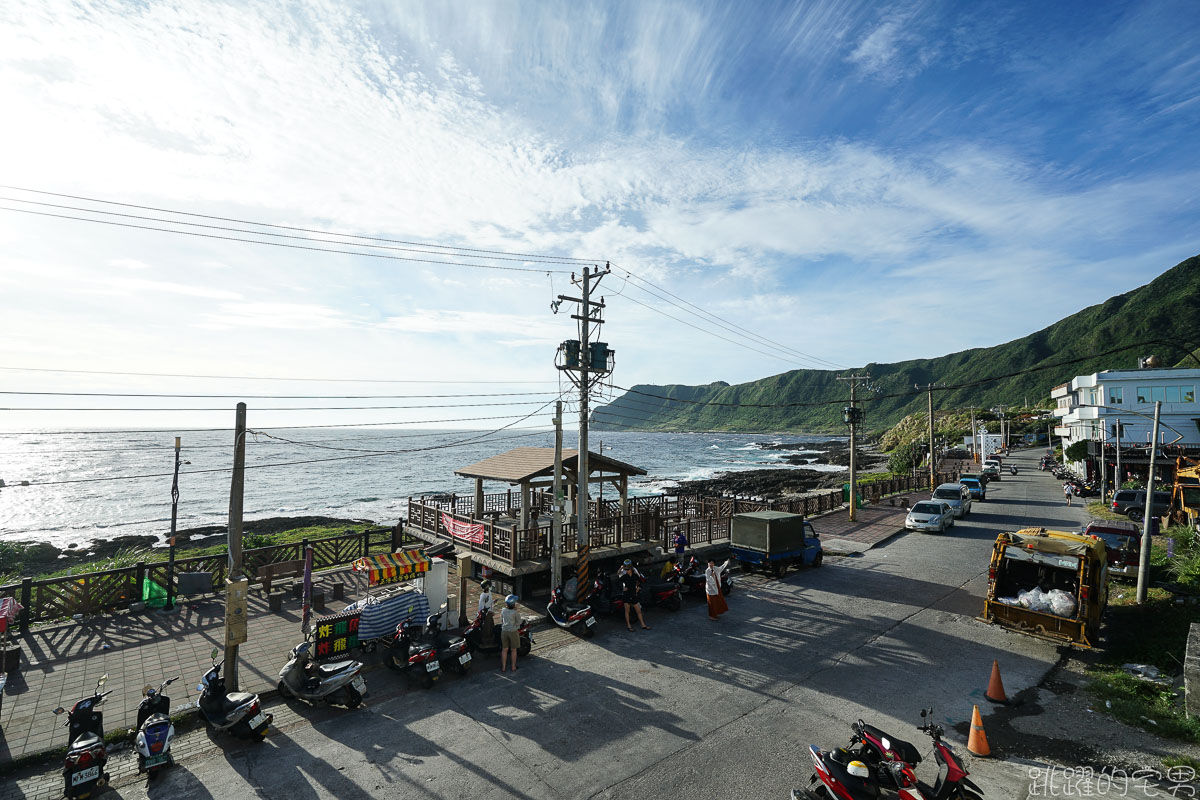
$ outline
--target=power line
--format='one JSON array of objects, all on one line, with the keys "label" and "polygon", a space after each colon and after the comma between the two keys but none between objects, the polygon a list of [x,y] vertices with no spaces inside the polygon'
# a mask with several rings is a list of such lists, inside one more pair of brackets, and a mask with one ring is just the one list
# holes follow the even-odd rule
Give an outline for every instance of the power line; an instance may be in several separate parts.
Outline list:
[{"label": "power line", "polygon": [[194,394],[148,393],[86,392],[40,391],[15,391],[2,390],[0,395],[99,397],[145,398],[206,399],[236,398],[241,399],[320,399],[324,400],[373,399],[425,399],[534,396],[544,396],[551,392],[469,393],[465,394],[397,395],[273,395],[251,394]]},{"label": "power line", "polygon": [[[397,406],[362,406],[292,407],[256,407],[254,411],[294,411],[367,410],[392,410],[438,408],[460,408],[535,405],[540,402],[536,401],[511,401],[491,403],[440,404]],[[115,408],[99,407],[0,407],[0,411],[11,411],[22,412],[26,411],[47,412],[61,411],[76,412],[144,412],[148,411],[161,412],[223,412],[231,410],[225,407],[176,408],[168,407],[121,407]]]},{"label": "power line", "polygon": [[[0,432],[0,436],[43,436],[66,435],[119,435],[142,434],[215,433],[231,433],[233,429],[229,427],[215,428],[183,429],[173,428],[141,429],[127,429],[44,431],[12,431]],[[480,417],[402,421],[359,423],[336,423],[313,425],[273,426],[264,427],[265,430],[290,430],[396,426],[422,424],[508,419],[517,415],[497,415]]]},{"label": "power line", "polygon": [[483,384],[500,385],[545,384],[556,385],[557,381],[499,381],[477,380],[407,380],[364,378],[320,378],[217,375],[90,370],[0,366],[0,370],[11,371],[120,376],[182,378],[221,380],[278,381],[339,383],[430,384]]},{"label": "power line", "polygon": [[547,272],[566,274],[568,270],[551,270],[539,268],[481,264],[418,258],[384,253],[368,252],[319,247],[281,242],[264,241],[216,234],[157,227],[109,220],[96,219],[4,206],[0,206],[0,211],[5,211],[114,226],[170,233],[179,235],[238,242],[291,249],[341,254],[418,263],[425,263],[506,271],[527,272],[543,274]]},{"label": "power line", "polygon": [[[452,251],[514,257],[537,258],[555,258],[562,262],[571,262],[585,264],[592,264],[604,259],[590,259],[562,256],[549,256],[541,254],[534,254],[411,241],[386,237],[377,237],[270,223],[148,206],[9,185],[0,185],[4,188],[38,194],[135,209],[206,219],[285,230],[385,242]],[[35,201],[20,200],[29,203]]]},{"label": "power line", "polygon": [[[102,214],[130,219],[136,219],[173,225],[180,225],[247,234],[257,236],[267,236],[305,241],[354,246],[435,255],[442,255],[442,253],[411,247],[401,247],[365,242],[343,242],[312,238],[305,236],[250,230],[240,228],[174,220],[104,210],[50,203],[0,196],[0,201],[17,202],[40,206],[93,214]],[[484,256],[462,255],[461,257],[523,262],[524,263],[544,263],[574,265],[575,262],[537,256],[521,257],[502,255],[490,255]],[[346,238],[353,235],[325,234]]]}]

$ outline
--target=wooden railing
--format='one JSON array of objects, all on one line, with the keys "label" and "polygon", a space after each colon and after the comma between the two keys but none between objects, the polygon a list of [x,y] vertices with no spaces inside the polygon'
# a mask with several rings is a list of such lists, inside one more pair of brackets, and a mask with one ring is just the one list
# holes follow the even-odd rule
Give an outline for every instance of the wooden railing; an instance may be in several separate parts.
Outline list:
[{"label": "wooden railing", "polygon": [[[0,596],[13,596],[24,607],[20,622],[25,630],[30,622],[68,617],[77,614],[90,615],[123,608],[142,599],[143,580],[147,577],[166,589],[169,579],[177,589],[179,573],[211,572],[211,587],[214,592],[224,588],[228,565],[227,553],[211,555],[177,558],[172,573],[166,561],[140,562],[135,566],[35,580],[28,577],[19,583],[0,586]],[[385,553],[414,540],[393,529],[370,529],[331,537],[250,549],[243,551],[243,573],[254,583],[258,567],[272,563],[303,559],[305,545],[312,545],[314,554],[314,570],[347,564],[367,555]]]}]

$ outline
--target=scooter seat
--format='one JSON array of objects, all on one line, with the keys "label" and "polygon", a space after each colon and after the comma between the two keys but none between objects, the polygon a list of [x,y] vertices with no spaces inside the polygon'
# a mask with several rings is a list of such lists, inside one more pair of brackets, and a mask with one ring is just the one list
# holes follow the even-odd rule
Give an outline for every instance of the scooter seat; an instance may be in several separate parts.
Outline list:
[{"label": "scooter seat", "polygon": [[226,695],[225,700],[227,705],[234,707],[239,706],[254,699],[255,695],[251,693],[239,692],[231,692]]},{"label": "scooter seat", "polygon": [[831,753],[829,758],[825,759],[825,764],[834,779],[849,791],[851,796],[857,800],[874,800],[881,795],[879,784],[872,778],[862,778],[851,775],[847,768],[847,763],[837,758]]},{"label": "scooter seat", "polygon": [[161,725],[170,725],[170,719],[166,714],[157,713],[149,716],[142,725],[143,730],[149,729]]},{"label": "scooter seat", "polygon": [[89,749],[102,743],[99,736],[92,732],[84,732],[70,744],[69,750],[84,749]]},{"label": "scooter seat", "polygon": [[348,660],[319,665],[319,672],[324,675],[332,675],[354,666],[355,662],[351,660]]},{"label": "scooter seat", "polygon": [[882,740],[886,739],[894,753],[907,763],[915,765],[921,762],[921,757],[916,747],[910,743],[896,738],[871,725],[864,725],[864,732],[875,738]]}]

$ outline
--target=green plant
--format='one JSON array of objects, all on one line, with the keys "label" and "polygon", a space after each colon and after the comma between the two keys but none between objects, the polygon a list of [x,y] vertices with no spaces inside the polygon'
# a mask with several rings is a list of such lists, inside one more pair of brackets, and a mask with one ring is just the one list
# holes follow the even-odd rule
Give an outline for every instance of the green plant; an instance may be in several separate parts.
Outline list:
[{"label": "green plant", "polygon": [[1166,756],[1161,759],[1163,765],[1169,767],[1187,767],[1199,773],[1200,773],[1200,759],[1188,756],[1178,755],[1174,756]]},{"label": "green plant", "polygon": [[1193,742],[1200,742],[1200,719],[1187,718],[1178,706],[1177,692],[1165,689],[1157,684],[1132,676],[1119,667],[1112,666],[1091,669],[1092,682],[1088,689],[1109,707],[1114,717],[1128,724],[1152,731],[1161,736]]},{"label": "green plant", "polygon": [[1144,488],[1144,481],[1130,480],[1122,483],[1119,489],[1130,490],[1139,490]]},{"label": "green plant", "polygon": [[888,469],[894,473],[907,474],[920,463],[924,454],[924,449],[919,441],[910,441],[896,447],[889,456]]},{"label": "green plant", "polygon": [[1085,441],[1079,441],[1067,447],[1064,453],[1067,460],[1071,462],[1076,462],[1084,460],[1088,455],[1088,443]]},{"label": "green plant", "polygon": [[274,535],[266,534],[247,533],[243,535],[243,549],[252,549],[266,547],[276,543]]}]

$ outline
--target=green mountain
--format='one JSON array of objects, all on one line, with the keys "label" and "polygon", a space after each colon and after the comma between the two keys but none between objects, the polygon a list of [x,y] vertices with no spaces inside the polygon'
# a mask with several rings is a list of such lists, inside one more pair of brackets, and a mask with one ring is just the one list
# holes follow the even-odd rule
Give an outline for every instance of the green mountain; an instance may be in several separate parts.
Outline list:
[{"label": "green mountain", "polygon": [[[927,411],[927,394],[914,390],[914,384],[942,383],[948,388],[934,391],[935,409],[1047,404],[1051,388],[1075,376],[1107,369],[1136,368],[1138,356],[1157,354],[1167,366],[1200,365],[1200,255],[1184,261],[1146,285],[1083,310],[1031,335],[993,347],[971,349],[931,359],[865,365],[877,393],[860,390],[867,430],[883,431],[909,414]],[[677,431],[812,432],[844,431],[842,412],[849,390],[834,371],[796,370],[742,384],[636,385],[608,405],[597,407],[592,421],[596,429],[629,429]]]}]

